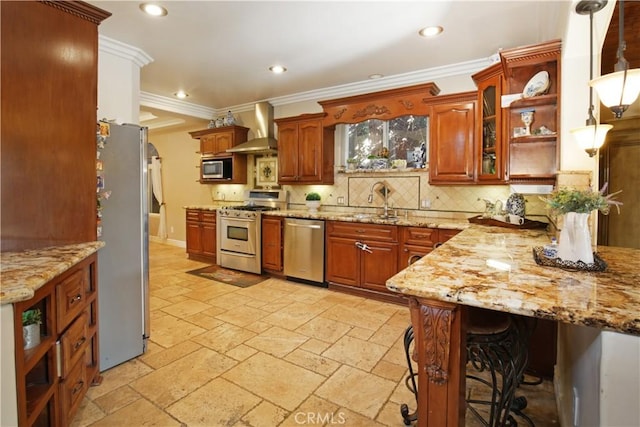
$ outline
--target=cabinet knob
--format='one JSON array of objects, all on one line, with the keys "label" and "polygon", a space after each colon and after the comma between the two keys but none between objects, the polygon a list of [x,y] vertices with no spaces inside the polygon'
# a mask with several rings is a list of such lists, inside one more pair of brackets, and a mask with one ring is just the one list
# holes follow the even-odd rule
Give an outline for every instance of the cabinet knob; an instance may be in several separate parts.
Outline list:
[{"label": "cabinet knob", "polygon": [[83,297],[79,294],[75,295],[77,296],[72,297],[69,301],[69,303],[70,305],[75,303],[76,302],[81,300],[82,298]]}]

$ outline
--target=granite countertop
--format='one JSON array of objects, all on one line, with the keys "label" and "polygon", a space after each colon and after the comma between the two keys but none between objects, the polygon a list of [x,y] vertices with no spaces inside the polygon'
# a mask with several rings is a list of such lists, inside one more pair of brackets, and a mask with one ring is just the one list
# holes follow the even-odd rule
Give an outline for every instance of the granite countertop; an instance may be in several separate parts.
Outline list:
[{"label": "granite countertop", "polygon": [[[576,272],[536,265],[532,255],[532,248],[549,243],[549,234],[540,230],[519,230],[473,225],[437,249],[389,279],[386,283],[388,289],[407,295],[490,309],[636,335],[640,335],[640,250],[636,249],[601,246],[597,248],[599,256],[609,265],[605,272]],[[487,260],[493,260],[510,267],[510,272],[487,266]]]},{"label": "granite countertop", "polygon": [[27,250],[19,252],[0,252],[0,274],[1,278],[0,297],[0,304],[8,304],[31,299],[34,295],[35,291],[57,276],[91,255],[104,246],[104,242],[100,241],[45,248]]}]

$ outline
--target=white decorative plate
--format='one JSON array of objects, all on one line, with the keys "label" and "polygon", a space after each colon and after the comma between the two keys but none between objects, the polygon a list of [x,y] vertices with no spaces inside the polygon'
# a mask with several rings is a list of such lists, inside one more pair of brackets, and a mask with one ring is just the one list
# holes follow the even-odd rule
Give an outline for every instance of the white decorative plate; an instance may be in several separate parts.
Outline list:
[{"label": "white decorative plate", "polygon": [[523,97],[528,98],[536,96],[544,93],[548,89],[550,84],[549,73],[546,71],[540,71],[531,78],[527,83],[523,91]]}]

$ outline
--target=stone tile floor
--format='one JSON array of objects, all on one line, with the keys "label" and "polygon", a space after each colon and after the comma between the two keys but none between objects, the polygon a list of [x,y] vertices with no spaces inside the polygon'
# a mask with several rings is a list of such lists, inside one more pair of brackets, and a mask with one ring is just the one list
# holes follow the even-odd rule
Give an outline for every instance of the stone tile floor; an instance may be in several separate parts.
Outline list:
[{"label": "stone tile floor", "polygon": [[[185,272],[205,265],[187,259],[184,249],[151,242],[150,252],[151,336],[146,354],[103,372],[103,384],[89,389],[72,426],[203,426],[264,427],[309,425],[380,426],[403,426],[399,404],[406,403],[414,410],[415,400],[404,384],[407,371],[401,336],[409,323],[408,308],[338,293],[322,288],[271,278],[249,288],[241,288],[193,276]],[[547,381],[537,386],[522,386],[521,391],[530,400],[526,412],[538,427],[558,425],[553,386]],[[480,425],[468,415],[466,426]]]}]

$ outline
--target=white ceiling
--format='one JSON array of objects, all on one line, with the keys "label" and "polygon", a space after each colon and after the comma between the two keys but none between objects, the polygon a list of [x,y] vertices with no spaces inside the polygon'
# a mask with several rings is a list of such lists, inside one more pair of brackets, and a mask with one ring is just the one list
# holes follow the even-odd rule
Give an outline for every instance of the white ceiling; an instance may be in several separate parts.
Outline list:
[{"label": "white ceiling", "polygon": [[[167,17],[151,18],[140,11],[138,1],[88,1],[113,14],[99,26],[100,34],[140,49],[154,60],[141,69],[141,91],[155,96],[170,97],[180,88],[190,94],[186,102],[223,111],[234,106],[347,85],[371,85],[368,75],[379,73],[386,77],[374,83],[382,85],[385,79],[456,65],[475,64],[479,61],[486,61],[500,49],[526,45],[563,37],[564,26],[573,4],[570,0],[554,1],[531,0],[527,1],[447,1],[159,1],[170,11]],[[417,36],[418,29],[428,25],[442,25],[445,32],[433,40]],[[283,75],[273,75],[267,68],[275,63],[280,63],[289,69]]]}]

